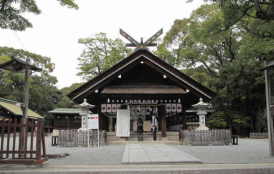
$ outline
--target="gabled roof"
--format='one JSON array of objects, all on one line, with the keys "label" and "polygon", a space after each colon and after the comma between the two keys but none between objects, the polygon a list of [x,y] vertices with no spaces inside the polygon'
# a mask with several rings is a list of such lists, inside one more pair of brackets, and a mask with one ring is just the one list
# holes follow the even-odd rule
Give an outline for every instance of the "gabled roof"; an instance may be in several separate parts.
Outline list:
[{"label": "gabled roof", "polygon": [[79,108],[56,108],[56,109],[49,111],[49,113],[54,114],[78,114],[80,115],[83,111]]},{"label": "gabled roof", "polygon": [[148,61],[152,66],[160,72],[164,73],[168,76],[173,78],[178,82],[183,84],[187,88],[198,93],[208,99],[212,99],[213,96],[215,96],[215,93],[209,89],[203,86],[202,85],[183,73],[167,63],[162,59],[161,59],[146,49],[138,49],[130,55],[119,62],[104,72],[81,86],[73,91],[68,95],[72,100],[76,100],[80,97],[84,95],[88,92],[92,92],[99,88],[103,87],[105,83],[120,74],[124,71],[131,65],[142,60]]},{"label": "gabled roof", "polygon": [[31,70],[36,71],[41,71],[41,68],[36,67],[36,66],[26,62],[27,61],[18,58],[7,56],[0,56],[0,69],[4,69],[17,72],[24,70],[26,67],[27,65]]},{"label": "gabled roof", "polygon": [[[22,110],[19,104],[20,103],[18,103],[14,101],[8,100],[1,98],[0,99],[0,108],[3,108],[13,114],[17,116],[21,116],[23,115]],[[35,119],[43,119],[44,117],[35,112],[30,109],[28,109],[28,117]]]}]

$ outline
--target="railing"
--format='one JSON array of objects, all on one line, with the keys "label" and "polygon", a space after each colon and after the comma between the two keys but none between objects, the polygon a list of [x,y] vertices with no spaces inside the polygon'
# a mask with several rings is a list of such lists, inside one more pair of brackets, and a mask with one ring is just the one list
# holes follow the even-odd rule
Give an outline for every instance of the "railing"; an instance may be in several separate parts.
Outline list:
[{"label": "railing", "polygon": [[[46,157],[45,142],[44,134],[43,129],[43,121],[28,120],[28,123],[25,125],[21,124],[17,119],[10,119],[6,120],[0,120],[0,163],[41,163],[47,159],[43,158]],[[24,126],[27,130],[26,136],[23,137],[20,132]],[[22,142],[26,142],[23,145]],[[22,141],[24,137],[24,141]]]},{"label": "railing", "polygon": [[249,138],[254,138],[257,139],[255,138],[260,139],[268,138],[268,133],[266,132],[250,132]]},{"label": "railing", "polygon": [[231,143],[231,131],[227,129],[216,129],[214,130],[197,131],[195,130],[190,131],[186,130],[181,131],[180,133],[182,144],[201,145],[227,145]]},{"label": "railing", "polygon": [[[59,146],[68,147],[87,146],[97,146],[98,144],[98,135],[97,130],[80,130],[75,129],[71,130],[59,130],[58,140],[58,144]],[[99,144],[102,145],[106,145],[107,143],[106,132],[104,131],[100,131],[99,134]]]}]

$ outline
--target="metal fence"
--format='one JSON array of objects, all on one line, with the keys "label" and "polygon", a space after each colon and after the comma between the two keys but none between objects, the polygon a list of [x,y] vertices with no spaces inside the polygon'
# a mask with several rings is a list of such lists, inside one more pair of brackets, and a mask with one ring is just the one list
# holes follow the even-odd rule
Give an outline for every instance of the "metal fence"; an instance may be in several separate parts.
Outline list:
[{"label": "metal fence", "polygon": [[99,144],[102,145],[106,145],[107,143],[106,132],[104,131],[99,131],[99,138],[98,135],[97,130],[80,130],[74,129],[72,130],[59,130],[58,143],[59,146],[66,147],[88,146],[97,146],[98,144],[98,137],[99,139]]},{"label": "metal fence", "polygon": [[[38,120],[29,120],[26,125],[24,125],[16,119],[8,119],[6,120],[0,120],[0,163],[41,163],[46,160],[45,140],[43,128],[43,120],[36,121]],[[24,136],[20,133],[23,127],[27,127],[27,135]],[[26,143],[23,145],[22,142]],[[23,138],[25,139],[23,142]],[[26,148],[21,147],[23,146]]]},{"label": "metal fence", "polygon": [[187,130],[183,130],[180,132],[181,140],[182,144],[199,145],[229,145],[231,142],[231,131],[227,129],[216,129],[212,130],[199,131],[193,130],[189,131]]},{"label": "metal fence", "polygon": [[268,138],[268,133],[266,132],[251,132],[250,131],[249,138],[254,138],[261,139]]}]

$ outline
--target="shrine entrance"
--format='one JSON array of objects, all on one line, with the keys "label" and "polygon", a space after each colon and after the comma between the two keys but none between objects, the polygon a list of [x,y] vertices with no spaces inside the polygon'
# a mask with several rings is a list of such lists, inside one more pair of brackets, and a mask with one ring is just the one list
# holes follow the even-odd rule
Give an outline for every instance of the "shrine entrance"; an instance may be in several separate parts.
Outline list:
[{"label": "shrine entrance", "polygon": [[[137,132],[137,127],[138,120],[142,120],[143,130],[141,131],[146,132],[151,132],[152,130],[152,126],[154,125],[157,129],[159,128],[158,121],[159,120],[158,113],[158,108],[157,110],[158,105],[157,104],[153,105],[148,105],[142,104],[144,105],[138,104],[134,105],[129,105],[130,109],[130,121],[131,119],[130,125],[131,123],[130,128],[131,132]],[[152,122],[152,117],[155,117],[156,121],[154,122]]]}]

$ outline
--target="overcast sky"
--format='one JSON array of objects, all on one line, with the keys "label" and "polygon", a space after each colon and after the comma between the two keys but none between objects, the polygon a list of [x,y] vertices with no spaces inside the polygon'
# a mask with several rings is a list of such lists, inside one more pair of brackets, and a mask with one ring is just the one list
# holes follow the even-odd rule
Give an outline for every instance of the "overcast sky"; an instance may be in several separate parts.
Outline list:
[{"label": "overcast sky", "polygon": [[119,28],[123,29],[138,41],[142,36],[145,40],[156,32],[161,28],[164,28],[164,33],[168,31],[175,20],[189,17],[192,11],[197,8],[203,3],[202,0],[195,0],[191,3],[186,3],[187,0],[76,0],[79,6],[78,10],[69,9],[60,6],[56,0],[37,0],[38,5],[43,12],[39,15],[27,15],[27,18],[33,23],[33,28],[27,30],[23,32],[18,32],[7,30],[1,30],[0,35],[0,46],[6,46],[19,49],[20,48],[45,56],[51,57],[53,63],[55,63],[55,69],[52,75],[56,76],[58,80],[57,86],[60,88],[68,86],[75,82],[79,82],[82,80],[76,75],[78,71],[78,63],[77,59],[84,48],[76,41],[80,38],[93,36],[97,33],[104,32],[111,38],[119,38],[126,41],[119,33]]}]

